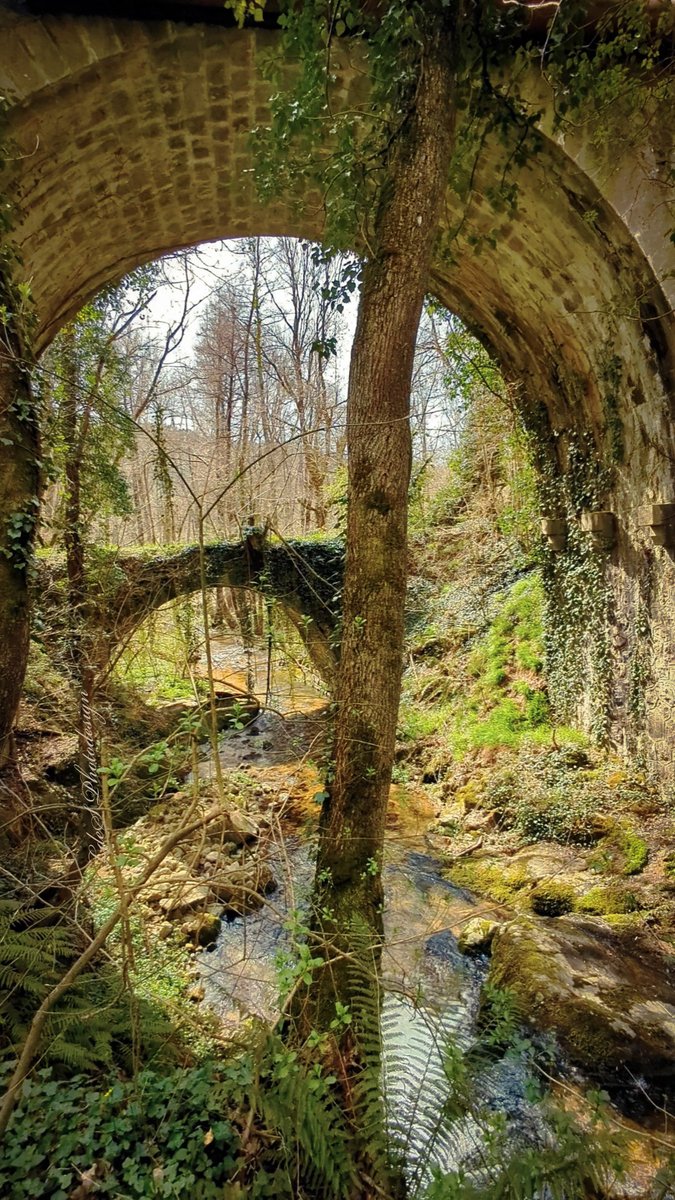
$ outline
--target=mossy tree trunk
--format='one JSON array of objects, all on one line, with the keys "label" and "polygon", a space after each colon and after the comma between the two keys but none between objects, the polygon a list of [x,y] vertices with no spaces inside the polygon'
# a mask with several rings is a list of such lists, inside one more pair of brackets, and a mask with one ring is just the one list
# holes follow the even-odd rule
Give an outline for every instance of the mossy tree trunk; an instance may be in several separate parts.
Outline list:
[{"label": "mossy tree trunk", "polygon": [[30,374],[23,351],[6,325],[0,338],[0,768],[11,758],[12,730],[21,694],[27,662],[30,633],[29,571],[39,506],[40,472],[40,443],[34,401],[31,389]]},{"label": "mossy tree trunk", "polygon": [[[391,144],[386,183],[382,189],[372,250],[364,269],[348,390],[348,519],[341,655],[338,675],[334,775],[322,813],[315,890],[317,921],[334,949],[351,955],[354,924],[369,932],[366,959],[371,963],[382,929],[382,857],[402,672],[407,561],[407,511],[411,461],[409,401],[416,338],[440,216],[454,140],[455,49],[453,33],[458,20],[457,6],[436,2],[424,7],[419,79],[407,118]],[[335,999],[354,1007],[347,957],[332,962],[326,949],[327,967],[317,972],[305,1004],[304,1019],[326,1029],[335,1014]]]},{"label": "mossy tree trunk", "polygon": [[103,838],[99,806],[98,761],[94,713],[94,705],[98,672],[104,661],[105,638],[96,637],[88,594],[86,575],[84,525],[82,506],[82,476],[85,447],[91,419],[91,398],[81,401],[76,326],[72,323],[65,327],[61,335],[60,358],[62,394],[61,399],[61,423],[65,454],[64,473],[64,532],[70,625],[69,634],[69,651],[72,670],[79,693],[79,763],[82,806],[80,824],[83,861],[97,850]]}]

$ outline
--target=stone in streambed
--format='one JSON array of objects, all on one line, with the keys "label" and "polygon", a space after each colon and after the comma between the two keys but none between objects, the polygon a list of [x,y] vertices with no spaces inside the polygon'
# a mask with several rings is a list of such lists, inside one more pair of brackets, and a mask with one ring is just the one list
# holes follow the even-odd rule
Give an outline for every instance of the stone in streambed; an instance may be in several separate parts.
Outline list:
[{"label": "stone in streambed", "polygon": [[179,890],[159,901],[159,907],[171,917],[176,917],[193,910],[204,907],[211,898],[209,886],[204,884],[190,883],[183,889]]},{"label": "stone in streambed", "polygon": [[572,1060],[609,1089],[630,1081],[630,1074],[653,1086],[675,1092],[675,958],[663,952],[656,941],[645,933],[611,928],[602,919],[572,915],[550,920],[522,916],[498,928],[493,938],[490,982],[512,990],[529,1024],[554,1033]]},{"label": "stone in streambed", "polygon": [[240,809],[233,808],[224,810],[222,815],[213,823],[211,836],[213,836],[213,831],[217,831],[224,841],[240,845],[251,843],[259,837],[259,827],[247,814]]},{"label": "stone in streambed", "polygon": [[244,865],[236,864],[220,871],[209,880],[209,887],[214,896],[224,904],[225,912],[237,915],[242,915],[262,906],[264,895],[273,890],[276,886],[272,871],[266,863],[253,862]]},{"label": "stone in streambed", "polygon": [[202,912],[190,917],[182,924],[181,929],[186,938],[198,945],[203,947],[213,945],[216,941],[221,928],[221,919],[218,915],[208,912]]},{"label": "stone in streambed", "polygon": [[458,937],[458,947],[461,953],[468,955],[485,954],[489,952],[495,933],[499,927],[499,922],[486,918],[475,917],[468,921],[463,927]]}]

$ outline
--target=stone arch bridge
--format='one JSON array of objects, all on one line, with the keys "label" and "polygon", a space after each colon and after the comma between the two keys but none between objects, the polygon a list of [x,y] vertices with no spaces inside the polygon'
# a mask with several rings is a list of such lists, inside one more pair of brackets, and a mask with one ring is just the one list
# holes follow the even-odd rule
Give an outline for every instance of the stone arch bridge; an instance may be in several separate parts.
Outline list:
[{"label": "stone arch bridge", "polygon": [[[675,622],[673,546],[675,542],[675,360],[672,114],[653,111],[604,139],[591,121],[555,133],[552,96],[545,78],[535,69],[518,84],[541,120],[538,152],[509,166],[519,197],[516,210],[496,211],[492,195],[505,170],[505,147],[489,137],[477,157],[468,199],[448,189],[445,222],[455,232],[451,257],[437,260],[429,290],[480,333],[518,388],[522,407],[538,417],[555,469],[563,479],[577,461],[579,443],[611,468],[592,506],[612,528],[604,549],[611,600],[611,675],[607,700],[615,741],[641,741],[664,775],[675,775]],[[45,347],[61,326],[97,289],[138,265],[175,249],[210,239],[263,234],[320,237],[322,212],[315,202],[260,204],[251,182],[250,130],[266,120],[268,89],[260,70],[261,56],[276,49],[274,28],[233,29],[208,2],[124,5],[0,0],[0,89],[9,101],[5,134],[12,140],[1,191],[14,205],[13,237],[37,308],[37,348]],[[8,553],[0,559],[0,630],[13,621],[18,636],[0,643],[0,743],[21,687],[27,632],[23,563],[9,550],[8,535],[30,521],[37,489],[37,432],[20,397],[22,381],[9,346],[0,365],[0,527]],[[347,39],[335,84],[337,98],[348,104],[361,101],[362,78]],[[628,695],[639,659],[645,704],[631,707]],[[574,510],[544,512],[551,521],[577,522],[582,501]],[[551,539],[564,555],[564,527],[550,526]]]},{"label": "stone arch bridge", "polygon": [[[240,542],[222,542],[187,546],[175,551],[159,552],[114,553],[100,557],[96,581],[90,584],[87,617],[88,631],[99,671],[103,670],[112,656],[155,610],[175,599],[201,591],[202,587],[256,590],[279,607],[301,636],[316,671],[329,686],[334,682],[336,663],[336,635],[339,621],[345,547],[337,540],[268,542],[260,533],[253,533]],[[66,611],[67,577],[63,559],[39,559],[36,566],[35,602],[47,619],[50,629],[59,629],[59,614]]]}]

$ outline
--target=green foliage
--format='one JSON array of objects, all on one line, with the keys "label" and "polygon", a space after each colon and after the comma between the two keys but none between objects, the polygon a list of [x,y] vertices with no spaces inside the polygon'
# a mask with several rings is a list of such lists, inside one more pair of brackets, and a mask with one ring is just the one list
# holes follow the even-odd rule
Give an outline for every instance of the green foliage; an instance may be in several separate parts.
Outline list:
[{"label": "green foliage", "polygon": [[619,847],[624,858],[623,874],[629,876],[641,873],[647,863],[649,854],[647,843],[639,835],[629,828],[625,828],[618,831],[617,836]]},{"label": "green foliage", "polygon": [[590,767],[588,756],[580,747],[571,746],[543,753],[521,749],[514,764],[505,766],[489,775],[476,797],[481,806],[497,813],[501,828],[514,828],[528,841],[548,840],[590,845],[611,832],[613,812],[623,803],[623,793],[608,785],[605,773]]},{"label": "green foliage", "polygon": [[514,826],[527,841],[532,842],[550,840],[564,843],[591,844],[598,838],[593,823],[596,801],[594,795],[582,787],[578,788],[562,783],[550,788],[543,787],[521,799],[514,807]]},{"label": "green foliage", "polygon": [[301,1194],[339,1199],[350,1195],[355,1179],[343,1114],[334,1097],[335,1077],[323,1071],[319,1063],[305,1067],[298,1052],[287,1046],[276,1035],[268,1035],[261,1061],[252,1053],[242,1059],[235,1094],[238,1102],[251,1118],[271,1133],[267,1147],[244,1186],[246,1196],[292,1199]]},{"label": "green foliage", "polygon": [[[488,984],[483,988],[477,1035],[466,1048],[441,1023],[430,1014],[421,1014],[422,1030],[407,1029],[410,1044],[405,1047],[407,1120],[399,1130],[400,1152],[404,1158],[412,1143],[416,1157],[404,1168],[410,1200],[445,1200],[446,1196],[462,1200],[511,1200],[515,1197],[559,1196],[560,1200],[585,1200],[594,1184],[602,1195],[607,1181],[623,1174],[625,1158],[624,1140],[616,1134],[602,1094],[590,1093],[582,1121],[546,1096],[537,1076],[538,1051],[522,1030],[522,1015],[511,991]],[[537,1116],[525,1132],[520,1121],[513,1121],[506,1110],[496,1112],[488,1096],[496,1067],[507,1063],[522,1082],[521,1119],[524,1107]],[[444,1173],[433,1163],[439,1159],[460,1161],[457,1169]],[[430,1055],[441,1060],[442,1070],[434,1069]],[[480,1138],[479,1153],[466,1152],[467,1141],[476,1149]]]},{"label": "green foliage", "polygon": [[521,741],[548,735],[550,724],[548,700],[542,684],[530,677],[540,675],[543,665],[542,628],[542,589],[539,577],[534,574],[519,581],[498,599],[495,613],[486,634],[478,640],[468,659],[468,671],[473,680],[466,697],[458,705],[453,741],[459,749],[474,746],[513,746]]},{"label": "green foliage", "polygon": [[[465,653],[454,653],[456,664],[450,684],[446,674],[439,674],[434,704],[420,703],[408,682],[400,713],[400,736],[407,741],[434,736],[442,738],[457,757],[478,747],[515,747],[525,743],[546,744],[551,741],[552,731],[548,696],[543,677],[543,648],[542,625],[543,591],[539,574],[532,572],[509,588],[491,597],[491,616],[484,634],[473,639]],[[563,742],[575,740],[579,735],[572,730],[556,729],[556,737]],[[424,698],[430,693],[431,682],[427,675],[416,686]]]},{"label": "green foliage", "polygon": [[[223,1197],[229,1184],[237,1194],[258,1198],[324,1197],[339,1200],[349,1197],[355,1179],[344,1118],[333,1097],[334,1078],[316,1065],[304,1066],[298,1054],[269,1031],[251,1032],[249,1050],[233,1047],[230,1057],[161,1073],[146,1066],[132,1081],[114,1076],[103,1083],[83,1074],[58,1082],[50,1069],[40,1069],[25,1083],[0,1154],[0,1184],[16,1199],[66,1200],[81,1180],[90,1178],[97,1194],[126,1197]],[[6,1068],[0,1070],[0,1085],[8,1078]]]},{"label": "green foliage", "polygon": [[208,689],[205,681],[190,679],[189,668],[202,638],[201,628],[191,598],[179,600],[159,612],[152,614],[134,634],[124,648],[115,666],[115,674],[120,683],[139,691],[150,703],[178,699],[194,700],[196,694],[207,697]]},{"label": "green foliage", "polygon": [[591,1194],[603,1194],[606,1181],[624,1172],[621,1139],[613,1130],[604,1106],[604,1098],[599,1094],[590,1125],[578,1123],[573,1115],[549,1103],[543,1109],[550,1131],[545,1145],[515,1140],[502,1114],[486,1115],[483,1128],[486,1151],[484,1156],[485,1168],[479,1175],[462,1169],[444,1175],[439,1171],[434,1171],[434,1179],[424,1194],[424,1200],[523,1200],[534,1200],[543,1195],[553,1200],[585,1200]]},{"label": "green foliage", "polygon": [[[449,482],[433,496],[427,519],[430,529],[439,524],[454,523],[473,498],[482,499],[494,509],[496,530],[510,545],[530,560],[536,543],[537,517],[535,475],[521,427],[515,418],[508,388],[495,361],[481,344],[457,318],[451,316],[446,320],[443,344],[445,389],[460,406],[461,426],[459,441],[448,461]],[[438,315],[438,306],[432,306],[432,311]]]},{"label": "green foliage", "polygon": [[214,1063],[162,1075],[148,1068],[128,1082],[114,1078],[102,1085],[80,1074],[67,1081],[55,1079],[50,1069],[41,1069],[23,1085],[21,1098],[0,1153],[0,1188],[17,1200],[30,1197],[45,1200],[66,1200],[81,1181],[89,1177],[96,1195],[135,1197],[222,1197],[224,1185],[231,1179],[239,1150],[239,1135],[225,1113],[231,1093],[223,1071]]},{"label": "green foliage", "polygon": [[[130,1061],[133,1038],[138,1037],[148,1054],[171,1053],[171,1024],[162,1012],[141,1005],[133,1012],[131,999],[125,995],[117,970],[103,961],[96,969],[82,974],[72,987],[50,1012],[43,1037],[43,1057],[67,1070],[87,1070]],[[58,982],[81,950],[76,929],[49,909],[29,908],[11,900],[0,900],[0,1011],[3,1026],[0,1048],[9,1051],[22,1042],[38,1004]]]},{"label": "green foliage", "polygon": [[553,86],[557,127],[576,126],[581,122],[592,123],[594,140],[599,143],[607,142],[620,126],[623,141],[632,116],[638,111],[643,119],[645,106],[650,110],[653,103],[667,104],[673,83],[663,65],[672,50],[672,36],[675,26],[671,5],[663,4],[658,15],[640,0],[625,0],[608,8],[598,19],[591,36],[588,26],[588,7],[582,0],[572,0],[562,7],[550,29],[544,57],[544,68]]},{"label": "green foliage", "polygon": [[554,717],[559,722],[575,721],[581,697],[590,689],[592,704],[592,730],[596,741],[603,743],[608,735],[612,664],[609,640],[609,610],[611,598],[607,578],[607,555],[594,548],[588,535],[582,531],[579,519],[582,511],[601,509],[611,483],[611,470],[599,457],[591,434],[568,434],[566,470],[560,471],[553,437],[543,422],[542,414],[527,413],[524,417],[531,455],[537,472],[537,484],[541,514],[564,517],[567,523],[567,543],[564,551],[557,551],[547,545],[540,545],[541,576],[545,595],[544,637],[547,681]]},{"label": "green foliage", "polygon": [[[293,195],[299,205],[320,191],[325,215],[325,244],[332,249],[350,248],[359,243],[370,251],[379,208],[387,193],[388,170],[395,147],[407,136],[417,80],[426,49],[439,27],[457,16],[452,0],[421,4],[395,0],[373,9],[347,0],[329,9],[318,0],[300,5],[286,3],[278,20],[283,32],[281,50],[269,56],[264,68],[271,85],[271,125],[253,130],[257,186],[262,198]],[[472,188],[476,162],[489,133],[494,133],[504,150],[502,166],[488,197],[497,213],[514,211],[518,193],[511,174],[537,144],[535,127],[539,114],[528,110],[512,83],[507,90],[497,83],[499,66],[517,55],[521,32],[518,19],[495,5],[478,4],[469,18],[454,21],[453,44],[460,123],[450,177],[452,187],[466,200]],[[342,39],[349,37],[349,56],[359,58],[370,83],[364,100],[346,104],[335,87],[342,63]],[[456,231],[450,231],[440,251],[449,255]],[[476,253],[482,243],[474,238]]]}]

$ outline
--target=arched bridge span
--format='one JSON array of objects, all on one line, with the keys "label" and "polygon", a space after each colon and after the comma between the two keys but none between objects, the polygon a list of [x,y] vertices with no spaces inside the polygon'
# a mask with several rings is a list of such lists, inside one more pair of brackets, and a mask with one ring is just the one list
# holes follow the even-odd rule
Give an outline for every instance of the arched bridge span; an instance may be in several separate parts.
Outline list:
[{"label": "arched bridge span", "polygon": [[[675,340],[672,218],[672,123],[657,112],[605,139],[593,122],[554,134],[551,94],[536,71],[518,83],[540,117],[541,142],[519,166],[498,139],[487,139],[476,159],[468,197],[448,188],[445,223],[454,233],[449,254],[436,262],[429,289],[479,331],[517,385],[520,403],[538,425],[555,470],[564,476],[575,462],[579,441],[608,469],[595,505],[616,518],[606,572],[612,596],[612,670],[609,703],[615,738],[646,737],[649,752],[665,774],[675,774],[675,737],[669,719],[675,699],[675,574],[669,545],[655,545],[643,511],[664,515],[675,502]],[[14,234],[37,307],[39,345],[46,345],[61,325],[97,289],[139,264],[176,248],[211,239],[252,234],[321,235],[321,206],[316,197],[261,205],[252,187],[250,131],[266,120],[268,88],[260,72],[261,55],[275,51],[277,34],[269,30],[239,30],[208,24],[61,15],[28,15],[17,2],[0,2],[0,85],[10,101],[8,124],[14,147],[2,188],[16,203]],[[16,448],[27,436],[25,429],[1,429],[0,522],[4,528],[20,497],[30,495],[31,469]],[[628,695],[646,587],[649,594],[649,668],[646,673],[646,717],[631,716]],[[352,105],[362,98],[362,76],[347,44],[335,84],[336,99]],[[495,210],[494,193],[507,163],[518,194],[514,210]],[[0,649],[5,711],[16,688],[16,648]],[[12,363],[3,364],[5,397],[15,395]],[[4,426],[16,423],[13,402],[4,400]],[[9,583],[12,568],[0,559]]]}]

